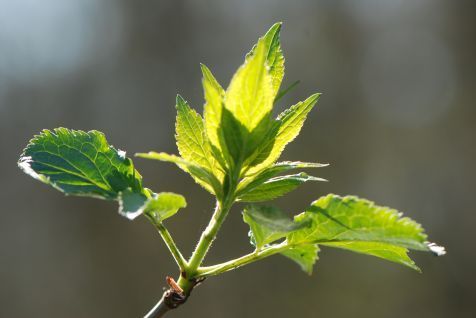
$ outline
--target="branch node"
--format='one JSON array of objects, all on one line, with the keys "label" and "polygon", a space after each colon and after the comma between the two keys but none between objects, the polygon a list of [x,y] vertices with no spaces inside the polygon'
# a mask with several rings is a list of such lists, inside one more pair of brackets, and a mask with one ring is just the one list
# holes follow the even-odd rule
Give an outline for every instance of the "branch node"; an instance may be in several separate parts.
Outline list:
[{"label": "branch node", "polygon": [[184,291],[183,290],[172,277],[168,276],[166,277],[166,281],[171,290],[178,294],[184,295]]}]

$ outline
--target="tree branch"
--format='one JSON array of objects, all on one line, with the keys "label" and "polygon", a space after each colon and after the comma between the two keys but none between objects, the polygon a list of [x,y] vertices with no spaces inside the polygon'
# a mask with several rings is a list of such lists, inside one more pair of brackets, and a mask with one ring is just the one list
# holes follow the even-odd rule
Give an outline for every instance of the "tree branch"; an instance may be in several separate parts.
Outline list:
[{"label": "tree branch", "polygon": [[144,317],[145,318],[158,318],[166,316],[164,315],[172,308],[169,308],[165,302],[165,292],[164,294],[160,300]]}]

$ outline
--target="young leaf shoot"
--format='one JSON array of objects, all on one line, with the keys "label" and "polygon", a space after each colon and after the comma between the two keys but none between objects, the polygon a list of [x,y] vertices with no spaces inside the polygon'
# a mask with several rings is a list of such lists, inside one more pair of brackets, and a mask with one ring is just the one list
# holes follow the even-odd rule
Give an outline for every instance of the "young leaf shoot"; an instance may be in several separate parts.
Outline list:
[{"label": "young leaf shoot", "polygon": [[[180,275],[176,280],[168,276],[166,282],[169,287],[157,304],[145,317],[157,318],[185,303],[193,289],[206,278],[218,275],[279,253],[293,261],[306,273],[311,274],[321,247],[332,247],[377,257],[421,271],[408,254],[409,250],[427,251],[439,255],[445,254],[444,248],[427,241],[427,236],[420,225],[397,211],[354,196],[341,196],[330,194],[316,199],[304,212],[294,211],[294,219],[274,206],[256,204],[283,196],[310,181],[327,181],[299,170],[325,167],[326,164],[302,162],[278,161],[286,146],[298,136],[309,113],[317,104],[320,94],[316,93],[290,107],[277,117],[273,117],[273,106],[288,90],[279,91],[284,74],[284,59],[280,43],[281,23],[276,23],[254,46],[234,75],[227,89],[223,89],[207,66],[201,65],[203,76],[204,105],[203,118],[181,95],[177,96],[176,140],[179,155],[152,151],[136,154],[137,157],[173,163],[189,175],[216,199],[216,207],[191,256],[185,259],[163,222],[188,205],[182,195],[167,192],[157,193],[143,186],[142,178],[125,152],[110,146],[102,132],[94,131],[85,132],[63,128],[44,130],[30,141],[19,160],[18,165],[25,173],[68,195],[85,196],[118,202],[119,213],[131,220],[142,215],[147,218],[160,234],[178,267]],[[249,225],[252,250],[249,254],[218,264],[205,266],[204,260],[223,223],[235,203],[246,202],[242,212],[244,222]]]}]

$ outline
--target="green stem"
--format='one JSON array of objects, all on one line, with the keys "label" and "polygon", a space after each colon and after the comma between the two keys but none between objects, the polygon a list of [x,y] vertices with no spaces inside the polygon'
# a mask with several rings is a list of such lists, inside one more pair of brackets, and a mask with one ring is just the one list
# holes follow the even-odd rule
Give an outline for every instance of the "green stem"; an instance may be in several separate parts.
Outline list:
[{"label": "green stem", "polygon": [[221,202],[217,201],[216,207],[213,215],[208,225],[201,235],[199,242],[192,255],[189,262],[189,270],[192,275],[199,267],[203,261],[214,240],[230,209],[233,204],[233,200],[225,200],[223,204]]},{"label": "green stem", "polygon": [[282,243],[268,247],[262,250],[257,250],[251,253],[236,259],[212,266],[206,267],[200,267],[197,271],[196,277],[203,278],[220,274],[254,262],[275,254],[279,253],[291,247],[286,241],[282,242]]},{"label": "green stem", "polygon": [[145,213],[146,216],[156,228],[164,241],[175,260],[181,271],[187,270],[188,266],[187,262],[181,253],[169,232],[163,224],[163,223],[158,221],[153,217]]},{"label": "green stem", "polygon": [[[178,295],[173,289],[167,290],[157,304],[144,318],[156,318],[163,317],[168,311],[177,307],[186,301],[194,287],[200,282],[200,278],[196,274],[206,255],[216,237],[218,232],[227,216],[235,200],[235,192],[238,178],[236,177],[230,180],[228,193],[223,200],[217,200],[216,207],[211,219],[209,223],[203,232],[197,245],[189,261],[186,261],[178,249],[169,233],[161,222],[156,222],[152,216],[146,215],[157,228],[175,259],[181,270],[180,276],[177,283],[182,290]],[[178,301],[176,296],[179,296]]]}]

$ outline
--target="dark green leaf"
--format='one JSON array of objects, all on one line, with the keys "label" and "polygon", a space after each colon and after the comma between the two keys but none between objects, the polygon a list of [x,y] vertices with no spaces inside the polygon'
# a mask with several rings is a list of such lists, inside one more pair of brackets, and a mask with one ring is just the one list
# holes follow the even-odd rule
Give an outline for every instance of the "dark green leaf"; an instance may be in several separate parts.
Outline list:
[{"label": "dark green leaf", "polygon": [[32,139],[25,149],[19,160],[19,167],[30,176],[54,187],[67,195],[88,196],[103,199],[120,201],[120,214],[132,219],[141,214],[140,208],[147,198],[148,193],[142,186],[142,179],[139,173],[135,170],[131,159],[127,158],[124,151],[117,150],[108,144],[105,137],[101,132],[95,131],[87,132],[62,128],[57,128],[52,131],[48,130],[43,131]]},{"label": "dark green leaf", "polygon": [[101,132],[95,131],[86,132],[62,128],[58,128],[53,131],[45,130],[30,141],[20,158],[19,165],[22,170],[34,178],[51,185],[68,195],[90,196],[104,199],[115,200],[121,191],[128,189],[136,193],[142,193],[142,180],[140,175],[134,168],[132,161],[125,156],[125,152],[117,150],[108,144],[105,137]]}]

